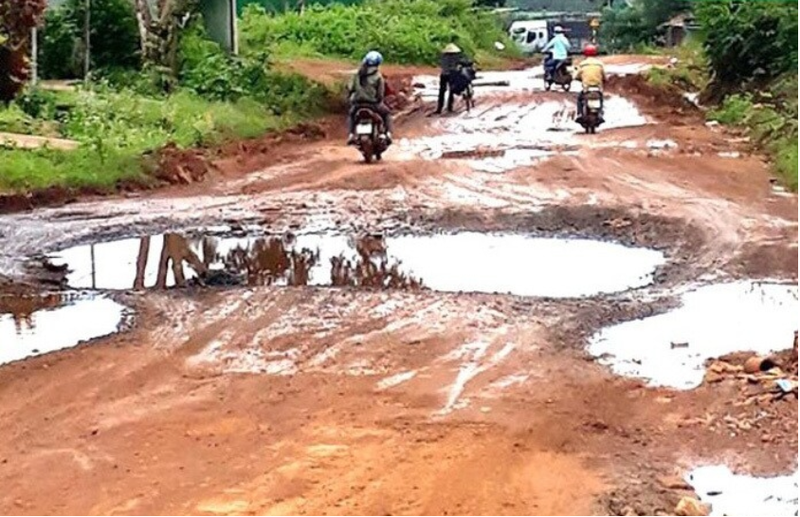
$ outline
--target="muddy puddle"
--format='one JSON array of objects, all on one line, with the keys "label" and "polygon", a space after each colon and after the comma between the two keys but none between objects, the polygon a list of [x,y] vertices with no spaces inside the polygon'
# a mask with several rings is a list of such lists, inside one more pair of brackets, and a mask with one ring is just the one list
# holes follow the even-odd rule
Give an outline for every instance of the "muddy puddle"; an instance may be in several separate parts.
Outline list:
[{"label": "muddy puddle", "polygon": [[[483,94],[499,94],[517,92],[540,92],[545,91],[543,78],[544,72],[542,65],[526,69],[507,71],[479,71],[474,84],[477,97]],[[438,97],[439,76],[421,75],[413,78],[412,81],[418,94],[425,100],[434,100]],[[640,74],[653,66],[645,63],[632,63],[630,64],[605,64],[606,72],[609,76],[623,76]],[[576,95],[580,88],[580,82],[573,81],[569,92],[564,94]],[[552,91],[561,92],[560,88],[554,85]]]},{"label": "muddy puddle", "polygon": [[665,262],[663,254],[656,251],[591,240],[535,238],[525,235],[463,232],[454,234],[350,237],[330,234],[308,234],[254,237],[161,235],[78,246],[50,255],[51,267],[63,267],[67,285],[77,288],[108,289],[135,289],[203,284],[210,285],[345,286],[395,288],[425,288],[447,292],[507,293],[525,296],[574,297],[623,291],[652,283],[654,270]]},{"label": "muddy puddle", "polygon": [[[441,130],[436,135],[400,141],[400,147],[425,159],[460,158],[469,160],[473,168],[487,172],[502,172],[531,165],[557,154],[576,154],[581,148],[638,147],[637,142],[587,139],[582,128],[574,121],[576,108],[573,99],[566,97],[562,100],[552,100],[522,104],[514,102],[493,105],[489,107],[437,120],[433,125]],[[622,97],[608,96],[605,102],[605,122],[601,128],[605,129],[645,126],[649,122],[633,103]]]},{"label": "muddy puddle", "polygon": [[797,328],[798,302],[797,285],[743,281],[699,287],[681,296],[681,307],[666,313],[623,323],[601,330],[590,339],[589,352],[618,374],[644,379],[652,386],[663,386],[678,389],[691,389],[701,385],[705,372],[704,361],[738,351],[751,351],[764,354],[788,348],[791,344],[791,337]]},{"label": "muddy puddle", "polygon": [[735,474],[726,466],[708,466],[695,469],[687,475],[686,480],[695,490],[702,502],[711,505],[710,516],[798,516],[798,475],[796,470],[792,475],[769,477],[756,477],[747,475]]},{"label": "muddy puddle", "polygon": [[0,295],[0,364],[6,363],[74,346],[81,342],[115,333],[122,322],[125,311],[125,307],[103,295],[80,293],[52,293],[32,295]]}]

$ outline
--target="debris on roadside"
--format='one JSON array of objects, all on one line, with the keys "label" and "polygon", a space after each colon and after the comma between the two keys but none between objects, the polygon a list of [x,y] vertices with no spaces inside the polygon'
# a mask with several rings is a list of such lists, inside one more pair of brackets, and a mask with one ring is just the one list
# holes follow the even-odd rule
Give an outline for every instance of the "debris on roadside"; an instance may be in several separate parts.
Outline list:
[{"label": "debris on roadside", "polygon": [[688,517],[693,516],[705,516],[709,515],[709,511],[708,506],[704,504],[692,497],[687,496],[680,499],[675,509],[675,515]]},{"label": "debris on roadside", "polygon": [[763,443],[790,441],[797,442],[796,421],[796,409],[782,403],[784,399],[791,401],[795,408],[798,391],[796,331],[794,349],[781,351],[767,357],[742,353],[737,353],[713,360],[708,364],[704,381],[705,385],[720,384],[735,388],[736,394],[727,404],[729,408],[725,415],[707,415],[707,418],[695,418],[690,421],[684,421],[684,425],[699,425],[731,435],[754,433]]}]

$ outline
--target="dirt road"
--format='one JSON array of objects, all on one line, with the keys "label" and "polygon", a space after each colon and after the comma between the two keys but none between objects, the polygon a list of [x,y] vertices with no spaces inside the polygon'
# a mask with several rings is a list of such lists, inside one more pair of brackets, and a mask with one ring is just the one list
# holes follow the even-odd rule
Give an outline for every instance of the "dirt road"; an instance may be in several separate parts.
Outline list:
[{"label": "dirt road", "polygon": [[[738,350],[790,348],[797,312],[797,278],[797,198],[771,185],[767,165],[738,136],[704,124],[701,112],[681,99],[660,96],[634,75],[643,61],[616,59],[605,127],[591,137],[576,132],[573,95],[541,91],[537,70],[484,74],[486,80],[503,79],[509,86],[480,89],[474,111],[430,119],[417,102],[399,117],[396,144],[381,163],[364,166],[335,127],[321,142],[276,146],[267,155],[224,158],[215,177],[193,185],[0,217],[0,273],[57,293],[74,286],[72,301],[9,292],[0,296],[0,313],[8,313],[11,359],[0,367],[0,512],[19,514],[644,514],[672,513],[681,497],[695,493],[683,478],[694,467],[725,464],[738,473],[773,476],[797,469],[797,398],[762,394],[760,378],[705,373],[704,360]],[[90,321],[109,317],[122,331],[49,354],[39,348],[13,357],[24,333],[37,334],[37,315],[94,295],[121,309],[70,314],[31,347],[58,348],[59,325],[90,327]],[[768,281],[789,299],[761,313],[764,297],[721,318],[701,312],[739,300],[727,291],[700,308],[689,297],[719,284],[736,287],[752,281]],[[589,344],[610,342],[615,325],[673,315],[678,308],[703,313],[685,327],[671,319],[657,334],[637,330],[632,360],[624,363],[621,351],[594,355]],[[240,272],[229,287],[157,288],[187,282],[222,265]],[[693,372],[679,389],[659,374]],[[416,78],[422,100],[430,99],[432,78]],[[665,339],[664,355],[651,374],[644,369]],[[715,335],[724,336],[713,353],[702,349]]]}]

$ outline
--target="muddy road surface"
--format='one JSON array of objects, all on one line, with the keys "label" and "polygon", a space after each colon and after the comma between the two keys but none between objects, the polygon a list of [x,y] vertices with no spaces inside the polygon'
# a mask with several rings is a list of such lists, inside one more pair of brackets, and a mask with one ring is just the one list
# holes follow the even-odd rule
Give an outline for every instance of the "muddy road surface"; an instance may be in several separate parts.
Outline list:
[{"label": "muddy road surface", "polygon": [[[414,78],[419,99],[398,116],[395,144],[380,163],[365,166],[337,128],[320,141],[276,146],[263,168],[246,155],[219,160],[216,173],[199,184],[0,216],[0,434],[0,512],[18,514],[672,514],[683,497],[695,497],[721,513],[793,515],[797,512],[797,354],[790,351],[797,324],[797,198],[771,182],[767,164],[738,136],[708,125],[692,103],[653,91],[637,75],[647,61],[618,58],[608,66],[615,76],[606,101],[606,123],[596,135],[583,135],[574,123],[574,94],[542,91],[538,70],[484,73],[473,111],[428,118],[434,78]],[[743,367],[753,352],[774,358],[760,368]]]}]

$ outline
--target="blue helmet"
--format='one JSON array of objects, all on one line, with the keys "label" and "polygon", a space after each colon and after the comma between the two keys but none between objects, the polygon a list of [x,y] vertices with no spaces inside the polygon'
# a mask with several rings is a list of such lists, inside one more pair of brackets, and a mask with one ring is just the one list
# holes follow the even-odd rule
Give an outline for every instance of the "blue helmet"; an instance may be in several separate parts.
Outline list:
[{"label": "blue helmet", "polygon": [[379,52],[375,51],[369,51],[363,59],[363,63],[368,66],[376,67],[382,64],[383,60],[383,56]]}]

